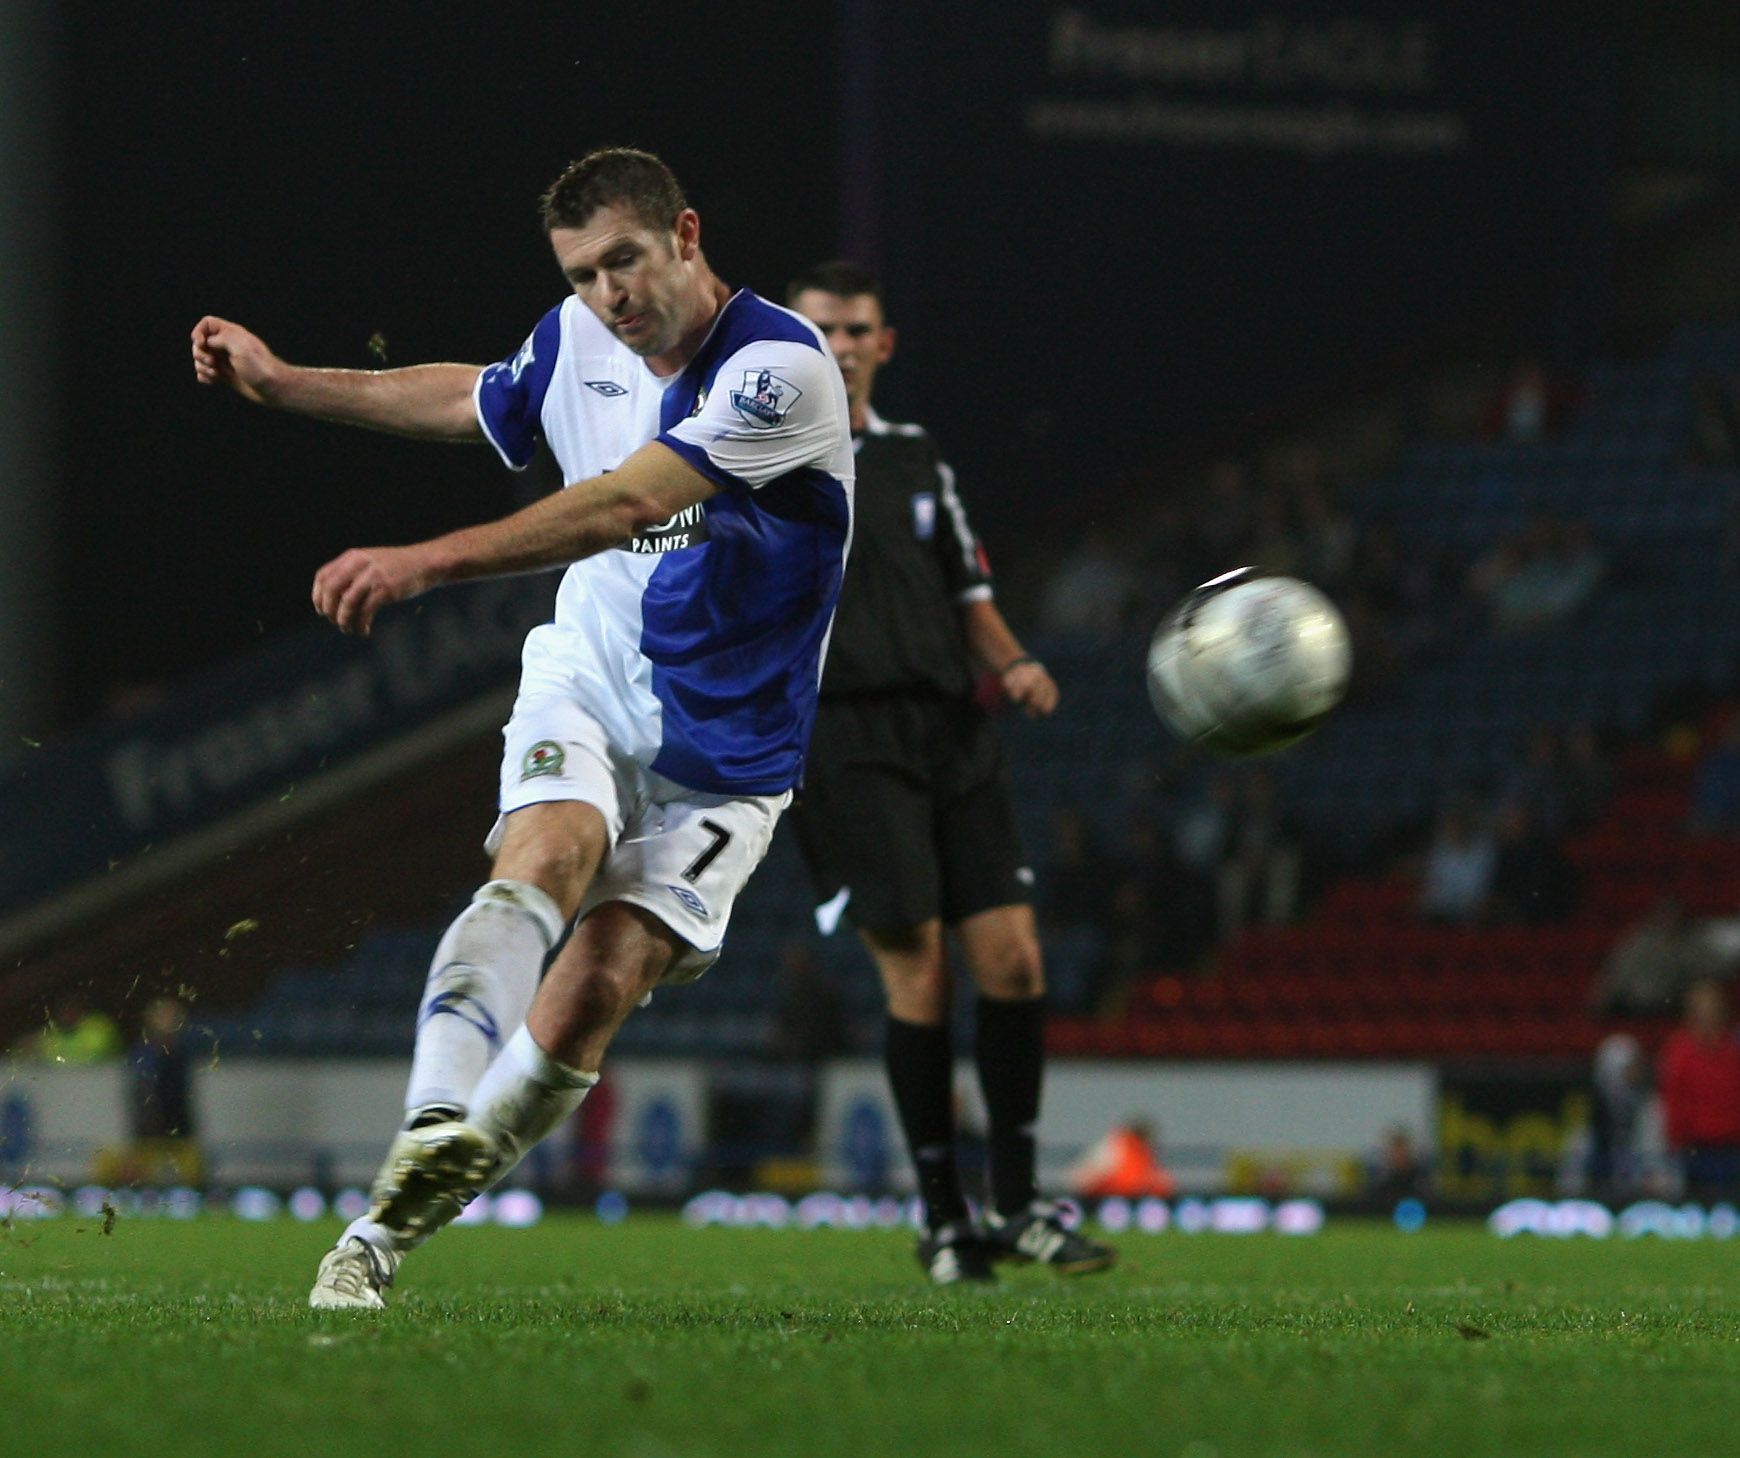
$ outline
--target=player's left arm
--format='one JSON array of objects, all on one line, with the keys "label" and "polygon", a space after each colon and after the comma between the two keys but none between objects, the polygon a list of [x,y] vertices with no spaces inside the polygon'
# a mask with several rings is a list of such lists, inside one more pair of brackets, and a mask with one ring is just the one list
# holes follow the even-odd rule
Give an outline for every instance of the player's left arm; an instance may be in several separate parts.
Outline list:
[{"label": "player's left arm", "polygon": [[946,583],[953,592],[967,645],[978,662],[997,676],[1006,697],[1033,718],[1052,714],[1060,700],[1057,685],[1041,662],[1024,648],[993,601],[992,572],[988,556],[973,530],[956,487],[953,469],[940,459],[935,462],[938,487],[938,528],[935,538]]},{"label": "player's left arm", "polygon": [[964,634],[976,659],[998,676],[1005,696],[1032,717],[1045,717],[1054,711],[1059,701],[1059,689],[1042,662],[1027,652],[989,595],[970,599],[959,604]]},{"label": "player's left arm", "polygon": [[445,584],[565,565],[625,543],[639,530],[658,524],[714,495],[719,488],[674,451],[655,441],[639,448],[614,470],[567,487],[505,518],[407,546],[351,549],[322,567],[315,577],[312,596],[316,610],[346,633],[367,635],[380,609]]}]

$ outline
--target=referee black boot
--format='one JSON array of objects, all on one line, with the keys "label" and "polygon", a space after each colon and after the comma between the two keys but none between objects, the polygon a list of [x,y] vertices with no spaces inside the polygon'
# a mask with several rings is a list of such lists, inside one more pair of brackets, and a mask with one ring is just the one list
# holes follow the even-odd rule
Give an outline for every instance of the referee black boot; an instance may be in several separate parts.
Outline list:
[{"label": "referee black boot", "polygon": [[985,1238],[969,1219],[948,1222],[927,1232],[918,1243],[917,1258],[933,1284],[944,1286],[969,1283],[994,1283],[996,1278],[992,1267],[991,1254]]},{"label": "referee black boot", "polygon": [[987,1215],[985,1239],[994,1259],[1044,1264],[1064,1275],[1080,1275],[1104,1270],[1115,1264],[1116,1254],[1112,1247],[1093,1240],[1067,1225],[1063,1217],[1063,1207],[1054,1202],[1038,1200],[1011,1216],[992,1212]]}]

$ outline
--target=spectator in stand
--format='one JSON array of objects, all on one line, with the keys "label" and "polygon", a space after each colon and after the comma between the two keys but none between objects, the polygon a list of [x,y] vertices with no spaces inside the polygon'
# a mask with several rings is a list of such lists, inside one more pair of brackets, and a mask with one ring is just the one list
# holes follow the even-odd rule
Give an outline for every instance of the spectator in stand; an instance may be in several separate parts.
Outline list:
[{"label": "spectator in stand", "polygon": [[1407,1198],[1417,1198],[1427,1193],[1428,1171],[1407,1128],[1397,1125],[1388,1129],[1368,1171],[1366,1194],[1372,1200],[1387,1203]]},{"label": "spectator in stand", "polygon": [[1696,405],[1693,432],[1693,459],[1699,466],[1729,468],[1740,462],[1740,376],[1720,371],[1706,371],[1693,383]]},{"label": "spectator in stand", "polygon": [[1597,1016],[1664,1016],[1679,1007],[1691,983],[1714,974],[1716,963],[1702,935],[1677,897],[1665,894],[1657,900],[1643,919],[1623,935],[1610,953],[1590,996],[1590,1011]]},{"label": "spectator in stand", "polygon": [[1427,919],[1452,923],[1471,923],[1485,915],[1497,859],[1497,844],[1482,815],[1470,805],[1457,803],[1444,810],[1424,859],[1420,911]]},{"label": "spectator in stand", "polygon": [[1175,819],[1173,839],[1177,859],[1185,869],[1209,882],[1214,880],[1230,849],[1236,825],[1239,794],[1238,782],[1230,772],[1219,772],[1209,778],[1195,801],[1187,805]]},{"label": "spectator in stand", "polygon": [[1611,796],[1615,778],[1613,766],[1595,731],[1588,724],[1579,724],[1564,731],[1560,758],[1562,791],[1564,798],[1567,828],[1577,831],[1586,827],[1602,812]]},{"label": "spectator in stand", "polygon": [[1638,1146],[1642,1115],[1648,1092],[1648,1067],[1640,1043],[1627,1033],[1612,1033],[1597,1046],[1593,1068],[1594,1113],[1590,1151],[1589,1179],[1595,1191],[1622,1199],[1630,1197],[1641,1185],[1641,1172]]},{"label": "spectator in stand", "polygon": [[1135,1115],[1114,1126],[1071,1167],[1067,1179],[1072,1192],[1082,1199],[1135,1198],[1151,1197],[1169,1199],[1176,1195],[1177,1181],[1161,1160],[1157,1133],[1151,1122]]},{"label": "spectator in stand", "polygon": [[1724,724],[1716,740],[1700,762],[1692,788],[1690,824],[1695,833],[1714,835],[1730,834],[1740,830],[1740,713],[1735,713]]},{"label": "spectator in stand", "polygon": [[780,946],[778,970],[774,979],[774,1011],[768,1044],[769,1057],[788,1068],[789,1082],[768,1086],[765,1096],[771,1106],[765,1126],[777,1147],[791,1151],[812,1148],[822,1067],[826,1061],[849,1050],[852,1040],[839,982],[818,965],[811,942],[793,937]]},{"label": "spectator in stand", "polygon": [[1248,772],[1241,787],[1240,800],[1217,873],[1218,934],[1223,941],[1235,935],[1254,919],[1269,925],[1284,925],[1293,919],[1298,906],[1302,857],[1297,831],[1281,805],[1274,777],[1265,769]]},{"label": "spectator in stand", "polygon": [[1393,619],[1377,608],[1371,596],[1360,586],[1350,583],[1338,593],[1335,600],[1347,626],[1352,650],[1352,675],[1349,687],[1349,698],[1360,699],[1381,692],[1396,680],[1403,667],[1403,650],[1398,644]]},{"label": "spectator in stand", "polygon": [[1042,628],[1047,631],[1114,631],[1123,626],[1136,600],[1140,588],[1131,567],[1119,551],[1116,538],[1104,530],[1094,529],[1058,564],[1044,590],[1039,613]]},{"label": "spectator in stand", "polygon": [[1359,553],[1360,542],[1357,522],[1337,504],[1333,493],[1327,486],[1313,485],[1301,491],[1295,503],[1300,541],[1299,569],[1302,575],[1317,585],[1333,593],[1351,578]]},{"label": "spectator in stand", "polygon": [[26,1044],[24,1051],[42,1061],[71,1066],[105,1062],[120,1056],[124,1046],[119,1029],[107,1014],[90,1009],[81,994],[69,992],[58,999],[42,1031]]},{"label": "spectator in stand", "polygon": [[139,1038],[129,1053],[129,1108],[135,1160],[134,1179],[158,1184],[170,1178],[196,1184],[202,1171],[192,1093],[193,1056],[185,1040],[186,1008],[176,999],[164,997],[153,1000],[144,1011]]},{"label": "spectator in stand", "polygon": [[1493,870],[1488,914],[1493,921],[1533,925],[1562,921],[1574,908],[1579,891],[1579,875],[1556,838],[1537,826],[1527,806],[1513,801],[1500,811],[1497,828],[1497,855]]},{"label": "spectator in stand", "polygon": [[1398,667],[1432,653],[1441,641],[1461,635],[1452,611],[1455,599],[1446,589],[1444,566],[1438,555],[1416,544],[1403,545],[1391,527],[1369,523],[1359,537],[1347,601],[1368,604],[1370,613],[1380,626],[1383,646]]},{"label": "spectator in stand", "polygon": [[1140,812],[1131,816],[1120,857],[1122,874],[1113,887],[1106,925],[1106,947],[1093,981],[1092,998],[1101,1008],[1115,1007],[1130,985],[1149,972],[1191,964],[1212,944],[1214,934],[1213,883],[1189,871],[1170,854],[1152,815]]},{"label": "spectator in stand", "polygon": [[1245,563],[1262,571],[1285,575],[1298,575],[1302,570],[1299,543],[1290,515],[1286,498],[1278,491],[1271,489],[1263,494],[1258,501],[1256,529],[1244,553]]},{"label": "spectator in stand", "polygon": [[1265,453],[1262,463],[1263,486],[1286,503],[1294,503],[1307,492],[1326,487],[1328,473],[1323,451],[1314,440],[1307,438],[1294,438]]},{"label": "spectator in stand", "polygon": [[1192,573],[1193,581],[1201,581],[1244,564],[1244,555],[1255,528],[1255,508],[1248,473],[1244,465],[1235,458],[1224,458],[1211,468],[1196,527],[1200,557]]},{"label": "spectator in stand", "polygon": [[1528,444],[1548,439],[1564,428],[1581,403],[1582,393],[1578,386],[1554,376],[1539,357],[1525,354],[1516,360],[1507,377],[1489,403],[1483,423],[1484,438]]},{"label": "spectator in stand", "polygon": [[1042,913],[1047,926],[1053,928],[1097,927],[1103,925],[1109,911],[1114,875],[1113,863],[1100,847],[1092,824],[1080,809],[1072,805],[1059,808],[1051,818],[1052,840],[1048,867],[1042,883]]},{"label": "spectator in stand", "polygon": [[1563,621],[1578,611],[1593,593],[1605,574],[1606,563],[1585,525],[1538,516],[1522,534],[1502,541],[1475,563],[1469,577],[1470,589],[1486,606],[1494,629],[1501,632],[1526,631]]},{"label": "spectator in stand", "polygon": [[1142,529],[1145,545],[1138,558],[1140,584],[1133,610],[1136,621],[1145,626],[1158,623],[1193,586],[1216,574],[1211,570],[1200,570],[1204,555],[1197,528],[1199,511],[1196,503],[1181,493],[1161,495],[1152,505]]},{"label": "spectator in stand", "polygon": [[1658,1077],[1669,1145],[1680,1160],[1687,1196],[1700,1201],[1730,1200],[1740,1191],[1740,1045],[1734,1038],[1724,987],[1711,979],[1699,979],[1686,990],[1684,1023],[1670,1037],[1659,1056]]},{"label": "spectator in stand", "polygon": [[[1155,863],[1166,868],[1164,876],[1149,876],[1152,885],[1173,902],[1179,962],[1186,962],[1213,943],[1219,923],[1220,873],[1231,855],[1238,821],[1239,782],[1231,773],[1221,772],[1210,777],[1200,788],[1196,798],[1170,819],[1173,829],[1169,855],[1164,843],[1156,847]],[[1140,831],[1137,838],[1146,840],[1146,831]]]},{"label": "spectator in stand", "polygon": [[1513,772],[1504,786],[1501,798],[1504,803],[1524,809],[1536,825],[1548,831],[1557,831],[1565,825],[1569,815],[1568,777],[1564,744],[1559,732],[1552,727],[1540,726],[1531,734],[1522,764]]},{"label": "spectator in stand", "polygon": [[780,946],[779,966],[774,978],[774,1009],[767,1050],[773,1058],[815,1069],[828,1059],[849,1051],[852,1040],[839,981],[818,966],[811,942],[793,937]]}]

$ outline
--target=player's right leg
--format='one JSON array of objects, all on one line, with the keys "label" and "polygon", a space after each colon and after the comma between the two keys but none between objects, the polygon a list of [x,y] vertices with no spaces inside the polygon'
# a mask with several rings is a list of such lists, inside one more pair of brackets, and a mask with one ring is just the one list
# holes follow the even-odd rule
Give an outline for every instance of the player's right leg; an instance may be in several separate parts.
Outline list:
[{"label": "player's right leg", "polygon": [[989,1256],[965,1200],[956,1155],[954,1105],[954,1056],[949,1022],[952,1003],[952,980],[939,918],[929,918],[913,927],[860,931],[878,969],[889,1005],[884,1048],[887,1076],[918,1181],[927,1229],[918,1246],[918,1258],[932,1280],[940,1284],[993,1280]]},{"label": "player's right leg", "polygon": [[494,1172],[499,1157],[466,1119],[485,1069],[511,1046],[533,1000],[545,959],[576,911],[621,825],[622,777],[601,728],[570,699],[523,694],[506,729],[499,821],[487,847],[495,854],[493,876],[449,929],[438,948],[421,1008],[404,1126],[394,1138],[372,1187],[370,1214],[352,1223],[322,1266],[310,1303],[319,1306],[376,1306],[402,1255],[456,1213]]},{"label": "player's right leg", "polygon": [[689,946],[666,924],[645,908],[612,900],[595,907],[581,921],[541,985],[526,1023],[479,1083],[468,1124],[494,1149],[503,1173],[574,1112],[596,1081],[605,1051],[624,1020],[661,983]]},{"label": "player's right leg", "polygon": [[1044,1067],[1045,962],[1027,893],[1031,878],[1023,866],[1013,808],[1002,772],[1002,749],[984,716],[966,712],[956,721],[948,780],[953,789],[940,808],[936,841],[943,919],[956,937],[977,989],[975,1057],[988,1120],[991,1202],[985,1217],[986,1237],[998,1258],[1043,1262],[1059,1272],[1078,1274],[1109,1268],[1115,1252],[1071,1228],[1058,1204],[1038,1198],[1037,1135]]},{"label": "player's right leg", "polygon": [[534,998],[544,961],[579,904],[608,842],[604,816],[590,803],[559,802],[528,806],[506,817],[493,876],[449,929],[437,950],[420,1015],[405,1124],[394,1137],[371,1188],[371,1211],[348,1227],[321,1265],[310,1300],[315,1307],[378,1307],[402,1255],[455,1215],[495,1172],[499,1153],[465,1121],[486,1069],[504,1047],[513,1048]]},{"label": "player's right leg", "polygon": [[604,1050],[622,1021],[661,981],[687,945],[650,912],[618,901],[596,907],[576,928],[540,986],[528,1016],[474,1088],[466,1115],[401,1131],[378,1180],[371,1215],[352,1224],[322,1262],[310,1300],[316,1308],[379,1307],[402,1254],[439,1229],[573,1113],[596,1082]]},{"label": "player's right leg", "polygon": [[920,1263],[939,1284],[994,1278],[964,1196],[957,1160],[951,1031],[952,982],[939,919],[939,878],[933,839],[933,803],[924,776],[922,743],[906,744],[899,715],[872,707],[835,706],[830,724],[819,724],[796,817],[798,840],[831,916],[845,909],[876,965],[887,999],[884,1051],[886,1073],[925,1209],[926,1232],[917,1249]]}]

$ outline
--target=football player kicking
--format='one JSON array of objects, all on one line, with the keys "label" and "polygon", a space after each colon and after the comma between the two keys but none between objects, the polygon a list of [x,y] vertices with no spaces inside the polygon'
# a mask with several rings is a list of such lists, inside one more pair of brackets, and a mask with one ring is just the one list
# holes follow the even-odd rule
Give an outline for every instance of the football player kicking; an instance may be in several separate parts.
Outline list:
[{"label": "football player kicking", "polygon": [[[514,470],[529,465],[540,437],[551,445],[568,487],[511,516],[413,545],[351,549],[319,569],[313,605],[344,632],[366,634],[380,609],[444,583],[565,564],[552,621],[528,634],[518,697],[506,726],[491,876],[439,942],[420,1008],[405,1119],[375,1180],[369,1213],[351,1224],[321,1262],[309,1303],[318,1308],[378,1308],[404,1254],[438,1229],[574,1111],[593,1084],[614,1031],[656,986],[695,979],[716,959],[734,899],[760,859],[800,777],[851,527],[853,462],[845,387],[819,332],[800,316],[719,281],[700,250],[700,221],[665,164],[645,152],[610,148],[573,163],[542,197],[543,224],[574,295],[543,317],[517,354],[492,367],[438,364],[376,372],[291,367],[240,325],[207,316],[192,331],[195,376],[268,406],[419,437],[487,440]],[[544,962],[579,917],[546,974]]]},{"label": "football player kicking", "polygon": [[[936,1284],[991,1281],[994,1260],[1033,1261],[1065,1274],[1086,1274],[1112,1266],[1115,1252],[1070,1226],[1058,1204],[1037,1198],[1035,1137],[1043,1075],[1044,970],[997,734],[972,697],[977,667],[994,671],[1007,698],[1033,715],[1048,715],[1058,704],[1057,685],[1012,633],[993,600],[990,566],[933,440],[919,425],[887,423],[872,407],[873,382],[895,347],[877,280],[855,264],[839,261],[818,266],[791,283],[787,302],[821,328],[846,380],[857,461],[855,542],[828,659],[814,741],[795,825],[825,904],[818,920],[851,919],[879,969],[887,999],[885,1065],[925,1207],[926,1229],[917,1246],[918,1261]],[[988,1118],[991,1200],[982,1225],[971,1220],[957,1163],[950,1025],[954,994],[944,932],[954,932],[976,988],[976,1060]]]}]

